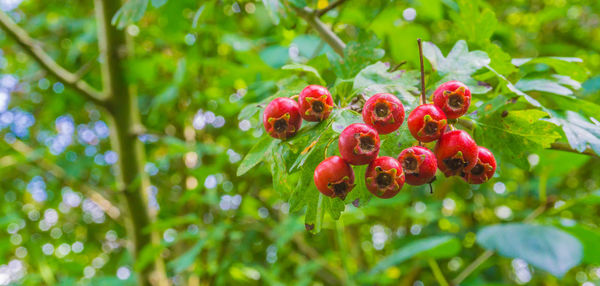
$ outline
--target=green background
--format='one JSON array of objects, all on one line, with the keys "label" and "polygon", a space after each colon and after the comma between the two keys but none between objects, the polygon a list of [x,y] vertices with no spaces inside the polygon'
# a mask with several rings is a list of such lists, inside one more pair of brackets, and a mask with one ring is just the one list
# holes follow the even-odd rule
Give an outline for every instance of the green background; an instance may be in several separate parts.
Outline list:
[{"label": "green background", "polygon": [[[600,1],[463,1],[445,0],[383,1],[348,0],[330,3],[326,0],[203,1],[173,0],[19,1],[0,0],[3,21],[0,45],[0,284],[45,285],[246,285],[452,285],[600,285],[600,105]],[[275,96],[293,96],[308,84],[324,84],[330,89],[338,106],[361,105],[353,99],[384,90],[401,98],[408,112],[417,105],[419,89],[417,37],[425,41],[427,95],[445,80],[458,79],[470,85],[474,102],[464,122],[456,127],[468,130],[479,144],[492,150],[498,162],[496,176],[480,187],[438,174],[431,195],[427,186],[405,186],[400,194],[389,200],[373,198],[360,183],[344,202],[320,196],[312,184],[312,172],[325,154],[337,154],[337,143],[325,148],[344,126],[361,120],[356,112],[337,109],[326,123],[304,125],[299,135],[285,142],[270,139],[263,131],[260,110]],[[27,52],[39,49],[76,78],[103,92],[98,99],[87,97]],[[322,9],[336,5],[319,18],[347,47],[342,51],[326,43],[309,20],[315,16],[300,9]],[[382,155],[397,156],[402,149],[415,144],[404,126],[397,133],[382,137]],[[6,18],[35,38],[24,48],[8,31]],[[359,182],[365,167],[356,167]]]}]

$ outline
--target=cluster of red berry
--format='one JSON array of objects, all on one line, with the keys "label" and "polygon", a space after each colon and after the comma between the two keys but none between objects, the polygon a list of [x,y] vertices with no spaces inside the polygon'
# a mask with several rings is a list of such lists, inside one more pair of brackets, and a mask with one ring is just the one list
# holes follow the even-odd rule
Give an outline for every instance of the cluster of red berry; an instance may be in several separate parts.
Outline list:
[{"label": "cluster of red berry", "polygon": [[[363,107],[362,116],[364,123],[351,124],[343,130],[339,137],[338,145],[341,156],[333,156],[325,159],[315,168],[314,179],[317,189],[326,196],[337,197],[343,200],[354,187],[355,177],[351,165],[362,165],[369,164],[365,176],[366,188],[376,196],[382,198],[391,198],[401,190],[405,182],[411,185],[421,185],[433,182],[438,167],[446,176],[460,176],[466,181],[472,184],[480,184],[487,181],[495,173],[496,163],[493,154],[484,147],[479,147],[467,132],[448,127],[448,120],[453,120],[467,113],[471,99],[471,93],[467,86],[457,81],[450,81],[439,86],[433,94],[433,104],[422,104],[411,112],[407,120],[408,128],[414,138],[423,143],[437,141],[433,152],[424,146],[415,146],[403,150],[397,159],[385,156],[378,157],[380,145],[379,134],[388,134],[398,129],[404,121],[405,113],[403,105],[399,99],[391,94],[385,93],[376,94],[368,99]],[[332,97],[326,88],[318,85],[310,85],[303,90],[298,97],[299,103],[289,98],[277,98],[268,105],[264,112],[263,123],[268,133],[274,138],[285,139],[294,135],[300,127],[303,119],[310,121],[322,121],[328,117],[333,107]]]}]

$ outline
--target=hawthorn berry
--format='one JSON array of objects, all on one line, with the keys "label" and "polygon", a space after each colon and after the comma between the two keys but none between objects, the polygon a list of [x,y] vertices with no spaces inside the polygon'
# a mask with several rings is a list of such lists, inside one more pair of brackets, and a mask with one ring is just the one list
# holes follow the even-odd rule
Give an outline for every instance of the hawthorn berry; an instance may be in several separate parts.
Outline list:
[{"label": "hawthorn berry", "polygon": [[366,187],[371,193],[380,198],[385,198],[383,199],[394,197],[403,187],[405,180],[405,176],[401,164],[395,158],[384,156],[377,158],[370,163],[367,169],[365,176]]},{"label": "hawthorn berry", "polygon": [[415,146],[403,150],[399,155],[398,160],[401,164],[405,173],[406,179],[406,183],[412,185],[421,185],[432,182],[435,178],[435,174],[438,168],[436,159],[434,153],[425,147],[419,146]]},{"label": "hawthorn berry", "polygon": [[464,84],[458,81],[449,81],[439,86],[435,91],[433,95],[433,100],[435,105],[444,111],[448,119],[455,119],[465,114],[470,106],[471,98],[471,93],[468,87]]},{"label": "hawthorn berry", "polygon": [[355,165],[362,165],[367,164],[375,159],[378,154],[380,146],[380,139],[376,130],[372,127],[366,124],[358,123],[350,125],[343,130],[339,137],[338,145],[341,156],[350,164]]},{"label": "hawthorn berry", "polygon": [[346,196],[355,186],[354,182],[355,178],[353,168],[344,160],[338,156],[332,156],[322,161],[316,168],[314,172],[314,181],[317,188],[322,194],[333,198],[337,197],[344,201]]},{"label": "hawthorn berry", "polygon": [[263,124],[268,134],[273,137],[284,140],[293,136],[300,129],[302,122],[298,103],[290,98],[280,97],[281,98],[276,98],[268,104],[263,113]]},{"label": "hawthorn berry", "polygon": [[496,161],[492,153],[486,148],[479,146],[478,149],[478,157],[476,165],[468,172],[464,173],[463,177],[468,183],[473,184],[481,184],[487,182],[493,175],[496,169]]},{"label": "hawthorn berry", "polygon": [[432,104],[424,104],[417,107],[409,114],[407,122],[409,130],[415,139],[424,143],[435,141],[439,138],[446,128],[447,124],[446,116],[440,108]]},{"label": "hawthorn berry", "polygon": [[386,93],[378,93],[369,98],[364,105],[362,112],[363,121],[376,129],[381,134],[388,134],[398,129],[402,125],[405,116],[404,107],[400,100],[392,94]]},{"label": "hawthorn berry", "polygon": [[333,100],[331,95],[329,91],[325,87],[318,85],[309,85],[301,91],[298,98],[300,106],[300,111],[303,119],[307,121],[322,121],[327,119],[332,110],[333,106]]},{"label": "hawthorn berry", "polygon": [[445,175],[447,177],[464,173],[470,172],[477,162],[478,151],[478,147],[475,142],[468,133],[462,130],[455,130],[444,133],[437,142],[434,150],[437,160],[438,167]]}]

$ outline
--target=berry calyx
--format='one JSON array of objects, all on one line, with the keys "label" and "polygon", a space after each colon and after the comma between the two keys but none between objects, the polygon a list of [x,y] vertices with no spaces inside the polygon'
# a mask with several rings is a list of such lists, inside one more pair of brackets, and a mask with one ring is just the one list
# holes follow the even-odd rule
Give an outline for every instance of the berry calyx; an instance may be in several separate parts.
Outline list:
[{"label": "berry calyx", "polygon": [[355,179],[354,172],[351,166],[339,156],[332,156],[322,161],[316,168],[314,172],[314,181],[317,188],[321,193],[327,196],[344,200],[347,195],[355,186],[354,181]]},{"label": "berry calyx", "polygon": [[293,136],[300,128],[302,123],[302,119],[300,115],[300,111],[298,103],[290,98],[280,97],[281,98],[276,98],[268,104],[263,113],[263,124],[268,134],[273,137],[284,140]]},{"label": "berry calyx", "polygon": [[333,107],[333,100],[331,95],[329,91],[325,87],[318,85],[309,85],[301,91],[298,98],[300,106],[300,111],[303,119],[307,121],[314,121],[318,122],[327,119],[331,112]]},{"label": "berry calyx", "polygon": [[470,172],[477,162],[478,148],[475,142],[468,133],[462,130],[455,130],[444,133],[437,142],[434,150],[437,160],[438,168],[444,173],[446,177],[457,175],[461,175],[464,173]]},{"label": "berry calyx", "polygon": [[486,148],[480,146],[478,149],[478,157],[477,162],[473,168],[470,171],[463,174],[463,178],[470,184],[481,184],[487,182],[493,175],[496,169],[496,161],[492,153]]},{"label": "berry calyx", "polygon": [[372,127],[366,124],[358,123],[350,125],[343,130],[339,137],[338,145],[341,156],[350,164],[355,165],[362,165],[367,164],[375,159],[378,154],[380,146],[380,139],[376,130]]},{"label": "berry calyx", "polygon": [[446,116],[440,108],[432,104],[424,104],[415,108],[409,115],[407,122],[409,130],[415,139],[425,143],[437,140],[442,134],[446,128],[447,124]]},{"label": "berry calyx", "polygon": [[376,129],[380,134],[388,134],[398,129],[402,125],[405,116],[404,107],[401,101],[393,95],[388,93],[380,93],[374,95],[367,100],[363,108],[362,114],[363,120],[365,123],[370,125]]},{"label": "berry calyx", "polygon": [[433,95],[433,100],[435,105],[444,111],[448,119],[455,119],[465,114],[468,110],[471,100],[471,93],[468,87],[464,84],[458,81],[449,81],[439,86],[435,91]]},{"label": "berry calyx", "polygon": [[435,174],[438,168],[436,159],[434,153],[425,147],[419,146],[415,146],[403,150],[399,155],[398,160],[401,164],[405,173],[406,179],[406,183],[412,185],[421,185],[432,182],[435,178]]},{"label": "berry calyx", "polygon": [[403,187],[405,180],[405,176],[401,164],[395,158],[383,156],[377,158],[370,163],[367,169],[365,176],[366,187],[371,193],[380,198],[385,198],[383,199],[394,197]]}]

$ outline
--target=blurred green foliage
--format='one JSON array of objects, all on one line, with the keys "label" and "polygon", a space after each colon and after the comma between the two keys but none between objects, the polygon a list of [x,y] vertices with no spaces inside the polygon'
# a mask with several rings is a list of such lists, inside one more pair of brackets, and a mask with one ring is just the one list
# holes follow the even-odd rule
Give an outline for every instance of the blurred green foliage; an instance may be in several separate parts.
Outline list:
[{"label": "blurred green foliage", "polygon": [[[598,157],[546,149],[557,140],[579,151],[600,151],[600,2],[555,0],[517,1],[420,0],[408,1],[347,1],[321,17],[347,45],[343,56],[337,55],[291,7],[325,8],[329,1],[253,1],[129,0],[111,20],[129,35],[133,51],[127,63],[127,80],[139,95],[141,119],[147,130],[137,138],[146,145],[146,172],[150,175],[149,204],[158,219],[149,227],[162,235],[161,243],[147,247],[136,261],[128,251],[121,204],[114,193],[114,154],[110,149],[106,119],[99,109],[47,74],[4,33],[0,33],[0,129],[1,215],[0,258],[0,284],[135,285],[137,272],[159,255],[165,258],[169,278],[176,285],[294,284],[299,285],[345,284],[434,285],[456,277],[487,248],[498,252],[471,273],[461,285],[596,285],[600,283],[600,163]],[[307,83],[328,85],[338,105],[347,106],[355,96],[385,91],[397,94],[409,111],[416,106],[419,87],[417,37],[426,40],[427,95],[447,79],[460,79],[471,86],[475,98],[468,120],[475,140],[495,152],[498,162],[497,176],[482,186],[469,186],[459,179],[438,177],[431,195],[428,188],[406,186],[398,196],[388,200],[374,198],[360,185],[343,201],[322,197],[313,186],[312,172],[324,154],[336,154],[337,144],[331,144],[343,127],[361,119],[351,110],[337,110],[326,123],[305,123],[297,137],[282,143],[263,134],[260,111],[272,98],[297,94]],[[15,7],[3,0],[0,7],[32,35],[55,60],[72,72],[90,66],[83,78],[95,86],[101,85],[93,1],[24,1]],[[382,154],[393,156],[414,143],[403,126],[399,133],[383,136]],[[92,195],[100,194],[122,211],[113,214]],[[364,173],[364,167],[355,169],[358,178]],[[533,212],[535,220],[522,223]]]}]

